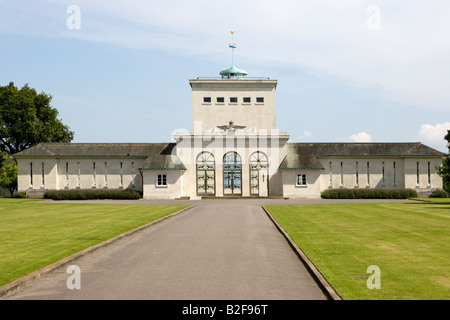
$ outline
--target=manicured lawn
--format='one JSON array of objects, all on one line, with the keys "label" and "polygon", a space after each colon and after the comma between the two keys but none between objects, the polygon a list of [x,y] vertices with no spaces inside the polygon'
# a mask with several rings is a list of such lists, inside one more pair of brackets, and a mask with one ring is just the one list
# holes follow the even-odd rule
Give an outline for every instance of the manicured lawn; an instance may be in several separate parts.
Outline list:
[{"label": "manicured lawn", "polygon": [[[306,205],[299,206],[287,205],[266,207],[274,217],[312,261],[343,299],[450,299],[450,199],[434,199],[429,202],[393,203]],[[379,266],[381,273],[381,289],[367,289],[367,280],[371,273],[367,273],[367,268],[372,265]]]},{"label": "manicured lawn", "polygon": [[84,249],[180,210],[186,207],[181,205],[166,206],[162,205],[130,205],[108,204],[90,204],[42,203],[38,201],[27,199],[14,199],[0,198],[0,287],[12,281],[55,262]]}]

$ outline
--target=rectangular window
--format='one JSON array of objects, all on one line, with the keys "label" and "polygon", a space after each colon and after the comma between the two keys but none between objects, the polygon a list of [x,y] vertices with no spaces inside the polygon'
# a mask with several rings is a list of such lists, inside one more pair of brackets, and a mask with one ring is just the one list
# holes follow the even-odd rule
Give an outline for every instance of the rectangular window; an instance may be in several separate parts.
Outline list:
[{"label": "rectangular window", "polygon": [[331,188],[332,184],[332,162],[329,162],[329,185]]},{"label": "rectangular window", "polygon": [[97,186],[96,185],[96,164],[97,163],[93,162],[93,187]]},{"label": "rectangular window", "polygon": [[230,97],[230,103],[237,103],[238,102],[238,98],[236,97]]},{"label": "rectangular window", "polygon": [[41,171],[42,179],[42,186],[45,186],[45,169],[44,162],[42,162],[42,173]]},{"label": "rectangular window", "polygon": [[431,185],[431,169],[430,162],[428,162],[427,172],[428,176],[428,185]]},{"label": "rectangular window", "polygon": [[204,103],[211,103],[211,97],[204,97],[203,100]]},{"label": "rectangular window", "polygon": [[34,163],[30,162],[30,185],[33,186],[33,164]]},{"label": "rectangular window", "polygon": [[107,162],[104,162],[104,167],[105,165],[104,171],[104,175],[105,187],[107,187],[107,181],[108,171]]},{"label": "rectangular window", "polygon": [[80,162],[77,162],[77,185],[78,189],[80,187],[81,177]]},{"label": "rectangular window", "polygon": [[382,184],[385,184],[385,164],[386,163],[382,162]]},{"label": "rectangular window", "polygon": [[167,186],[167,178],[166,174],[158,174],[157,177],[157,186]]},{"label": "rectangular window", "polygon": [[69,164],[67,161],[65,164],[65,186],[68,187],[69,183]]},{"label": "rectangular window", "polygon": [[396,183],[396,162],[393,162],[393,182],[395,186]]},{"label": "rectangular window", "polygon": [[217,97],[217,101],[216,99],[217,103],[224,103],[224,97]]},{"label": "rectangular window", "polygon": [[417,162],[416,165],[416,177],[417,185],[419,185],[419,162]]},{"label": "rectangular window", "polygon": [[131,183],[134,187],[134,177],[135,179],[134,170],[134,162],[131,162],[131,179],[132,179]]},{"label": "rectangular window", "polygon": [[298,174],[297,177],[296,186],[305,186],[307,185],[306,178],[306,174]]},{"label": "rectangular window", "polygon": [[124,186],[123,185],[123,164],[124,163],[120,162],[120,187]]},{"label": "rectangular window", "polygon": [[243,99],[243,103],[251,103],[251,98],[249,97],[244,97]]},{"label": "rectangular window", "polygon": [[366,171],[367,179],[367,186],[370,186],[370,164],[371,163],[367,162],[367,169],[366,167],[367,173]]},{"label": "rectangular window", "polygon": [[257,97],[256,100],[257,103],[264,103],[264,97]]},{"label": "rectangular window", "polygon": [[343,186],[344,184],[343,169],[343,162],[340,162],[340,185]]},{"label": "rectangular window", "polygon": [[356,167],[355,169],[356,173],[355,171],[356,177],[356,186],[359,186],[359,173],[358,166],[358,162],[356,162]]}]

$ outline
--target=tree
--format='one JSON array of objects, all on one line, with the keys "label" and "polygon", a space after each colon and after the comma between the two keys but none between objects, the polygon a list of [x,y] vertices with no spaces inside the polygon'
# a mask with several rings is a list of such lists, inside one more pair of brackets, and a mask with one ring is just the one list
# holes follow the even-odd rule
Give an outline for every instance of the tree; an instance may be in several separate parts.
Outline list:
[{"label": "tree", "polygon": [[8,86],[0,86],[0,151],[3,151],[11,155],[26,149],[40,142],[69,142],[73,140],[74,133],[58,119],[58,111],[50,105],[52,96],[43,92],[38,94],[35,89],[29,87],[27,83],[19,90],[12,81]]},{"label": "tree", "polygon": [[17,164],[14,158],[13,158],[8,155],[4,154],[0,155],[2,159],[0,165],[1,165],[0,170],[0,187],[7,189],[11,193],[11,197],[16,189],[17,191]]},{"label": "tree", "polygon": [[442,177],[443,181],[443,189],[449,193],[450,193],[450,129],[449,131],[448,129],[447,134],[444,138],[448,143],[447,142],[447,146],[449,149],[449,153],[445,159],[444,160],[442,166],[438,167],[437,173]]}]

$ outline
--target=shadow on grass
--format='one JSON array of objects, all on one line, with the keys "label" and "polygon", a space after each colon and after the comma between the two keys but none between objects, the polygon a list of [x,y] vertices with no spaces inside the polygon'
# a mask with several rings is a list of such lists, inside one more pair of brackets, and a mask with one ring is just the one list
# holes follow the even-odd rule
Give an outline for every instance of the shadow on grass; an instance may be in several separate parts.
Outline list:
[{"label": "shadow on grass", "polygon": [[415,198],[409,200],[414,200],[414,202],[409,202],[406,204],[418,205],[416,204],[439,205],[443,205],[450,206],[450,198]]}]

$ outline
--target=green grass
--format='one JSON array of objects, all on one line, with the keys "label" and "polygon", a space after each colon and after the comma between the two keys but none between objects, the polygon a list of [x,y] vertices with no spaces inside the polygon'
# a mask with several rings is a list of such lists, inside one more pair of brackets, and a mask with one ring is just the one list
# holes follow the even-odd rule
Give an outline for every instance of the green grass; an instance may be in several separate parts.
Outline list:
[{"label": "green grass", "polygon": [[[266,206],[268,210],[311,260],[343,299],[384,299],[409,300],[450,299],[450,202],[446,199],[427,199],[427,202],[400,203],[340,204],[289,206]],[[367,273],[367,268],[372,265],[380,266],[381,273],[381,289],[367,289],[367,279],[371,274]]]},{"label": "green grass", "polygon": [[130,205],[108,204],[89,204],[39,203],[39,201],[28,199],[20,199],[0,198],[0,286],[26,275],[84,249],[178,211],[186,207],[181,205],[166,206],[162,205]]}]

